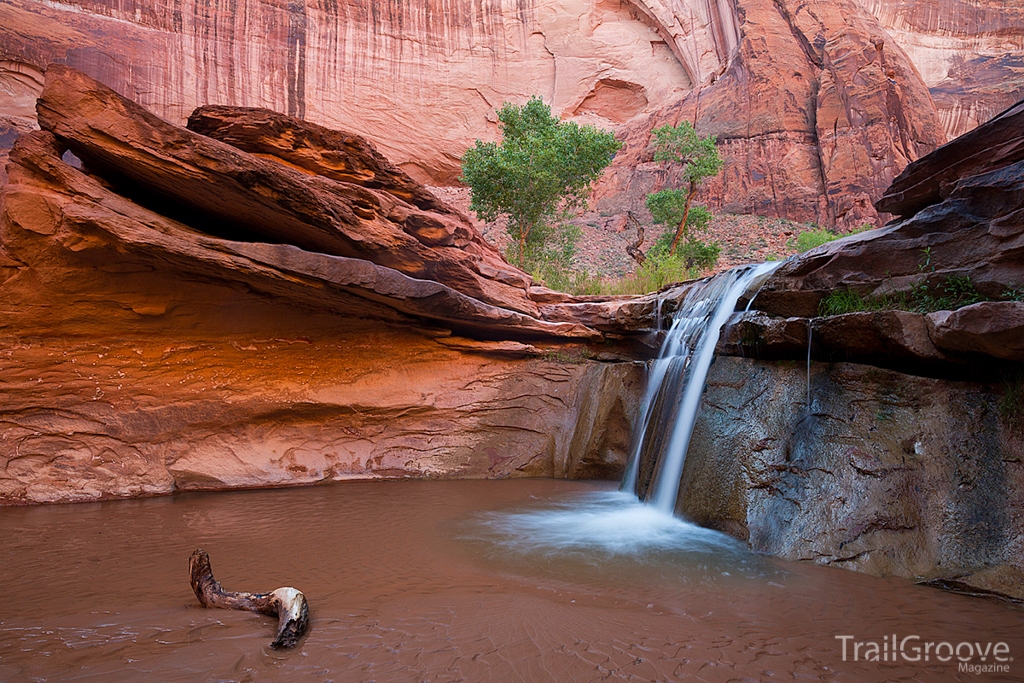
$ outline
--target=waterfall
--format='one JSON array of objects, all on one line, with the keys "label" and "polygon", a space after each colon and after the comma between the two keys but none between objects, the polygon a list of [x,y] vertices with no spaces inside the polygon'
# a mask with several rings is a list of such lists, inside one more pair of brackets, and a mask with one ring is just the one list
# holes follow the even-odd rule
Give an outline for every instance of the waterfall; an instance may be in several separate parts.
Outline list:
[{"label": "waterfall", "polygon": [[657,358],[650,367],[647,387],[621,490],[636,493],[641,464],[652,461],[656,464],[645,498],[656,509],[671,514],[674,510],[686,455],[708,373],[722,328],[734,312],[738,299],[756,279],[772,272],[780,263],[773,262],[750,266],[740,266],[719,274],[694,286],[688,293],[673,319]]}]

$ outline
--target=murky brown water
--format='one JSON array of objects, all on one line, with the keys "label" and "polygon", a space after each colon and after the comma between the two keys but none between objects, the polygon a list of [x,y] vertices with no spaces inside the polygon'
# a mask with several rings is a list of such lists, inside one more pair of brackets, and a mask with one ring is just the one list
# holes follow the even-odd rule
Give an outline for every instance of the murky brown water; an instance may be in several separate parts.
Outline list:
[{"label": "murky brown water", "polygon": [[[1005,641],[1016,659],[1024,652],[1024,609],[832,569],[774,561],[749,555],[723,537],[670,523],[648,534],[629,530],[638,511],[621,509],[608,485],[531,479],[527,481],[350,483],[306,489],[183,495],[167,498],[79,505],[0,509],[0,681],[441,681],[494,682],[812,680],[843,681],[1024,680],[1024,659],[1004,675],[958,673],[956,663],[843,662],[839,634],[882,643],[882,637],[919,635],[922,641]],[[312,631],[294,652],[270,651],[274,622],[250,613],[200,609],[188,585],[187,556],[198,546],[209,550],[217,578],[231,590],[267,590],[291,584],[306,592],[312,611]]]}]

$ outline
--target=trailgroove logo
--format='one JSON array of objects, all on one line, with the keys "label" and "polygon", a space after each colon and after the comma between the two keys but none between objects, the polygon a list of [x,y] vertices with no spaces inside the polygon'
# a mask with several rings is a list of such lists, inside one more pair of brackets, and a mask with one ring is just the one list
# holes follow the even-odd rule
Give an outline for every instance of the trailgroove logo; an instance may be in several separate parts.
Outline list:
[{"label": "trailgroove logo", "polygon": [[838,635],[834,638],[842,642],[842,661],[918,662],[947,662],[956,661],[960,672],[973,674],[990,673],[1009,673],[1013,660],[1008,643],[1002,642],[973,642],[923,641],[918,635],[908,635],[899,640],[895,633],[878,641],[857,641],[853,635]]}]

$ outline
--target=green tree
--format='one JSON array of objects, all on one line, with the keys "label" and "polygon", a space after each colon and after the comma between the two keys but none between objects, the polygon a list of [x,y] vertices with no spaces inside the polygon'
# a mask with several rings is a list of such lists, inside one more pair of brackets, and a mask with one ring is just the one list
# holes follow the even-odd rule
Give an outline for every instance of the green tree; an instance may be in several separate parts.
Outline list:
[{"label": "green tree", "polygon": [[684,122],[676,126],[665,126],[654,130],[655,161],[666,161],[681,164],[685,189],[667,189],[647,196],[646,204],[655,221],[676,228],[668,254],[675,256],[681,238],[690,243],[694,233],[705,230],[712,215],[704,206],[692,206],[692,202],[703,180],[718,174],[722,166],[722,161],[716,149],[716,136],[699,136],[690,122]]},{"label": "green tree", "polygon": [[[471,187],[472,198],[470,208],[483,220],[494,220],[503,215],[508,217],[507,230],[515,241],[510,259],[525,268],[532,255],[541,256],[549,242],[560,236],[571,241],[572,235],[560,230],[560,223],[571,210],[584,204],[593,181],[597,179],[621,145],[611,133],[601,131],[592,126],[580,126],[573,122],[561,122],[551,115],[550,107],[534,96],[527,104],[520,106],[506,102],[498,112],[502,136],[502,143],[476,141],[475,146],[467,151],[462,160],[462,181]],[[563,257],[572,250],[561,243],[556,249]]]}]

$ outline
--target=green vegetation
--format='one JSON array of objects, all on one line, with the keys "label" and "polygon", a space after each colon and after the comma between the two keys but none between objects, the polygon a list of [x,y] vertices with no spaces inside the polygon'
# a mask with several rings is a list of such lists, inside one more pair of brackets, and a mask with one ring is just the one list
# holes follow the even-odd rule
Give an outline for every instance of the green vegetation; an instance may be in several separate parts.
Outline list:
[{"label": "green vegetation", "polygon": [[928,313],[941,310],[953,310],[982,301],[991,300],[979,293],[968,275],[950,275],[940,284],[930,285],[928,281],[923,281],[912,286],[909,291],[893,293],[875,297],[865,297],[851,289],[835,291],[819,303],[819,315],[825,316],[864,311],[889,310],[903,310],[921,313]]},{"label": "green vegetation", "polygon": [[1008,288],[1001,293],[1001,300],[1020,302],[1024,302],[1024,290],[1010,288]]},{"label": "green vegetation", "polygon": [[[882,295],[865,297],[851,289],[833,292],[819,303],[819,315],[825,316],[864,311],[889,310],[904,310],[923,314],[943,310],[953,310],[979,302],[994,300],[979,292],[968,275],[950,275],[938,283],[931,282],[928,276],[935,272],[930,246],[922,249],[918,268],[922,273],[922,280],[912,285],[909,290]],[[998,300],[1020,300],[1015,298],[1021,294],[1018,290],[1007,288]]]},{"label": "green vegetation", "polygon": [[817,247],[840,238],[840,235],[825,228],[819,228],[807,231],[802,231],[794,238],[786,244],[791,249],[801,253]]},{"label": "green vegetation", "polygon": [[483,220],[492,221],[503,215],[507,218],[507,229],[514,241],[507,255],[511,261],[555,288],[573,277],[570,266],[579,232],[563,225],[571,210],[583,206],[593,181],[597,179],[621,145],[611,133],[570,122],[560,122],[537,96],[521,106],[506,102],[498,112],[502,136],[501,144],[476,140],[475,146],[467,151],[462,160],[462,179],[472,190],[471,208]]},{"label": "green vegetation", "polygon": [[1014,433],[1020,436],[1024,436],[1024,371],[1019,370],[1013,372],[1003,380],[1003,394],[998,404],[998,409],[1001,420]]},{"label": "green vegetation", "polygon": [[684,122],[676,126],[664,126],[654,130],[655,161],[665,161],[682,165],[681,176],[686,189],[667,189],[647,196],[646,204],[655,222],[674,229],[667,251],[668,257],[675,257],[681,239],[688,243],[696,241],[696,235],[706,231],[712,217],[711,211],[701,205],[693,205],[693,200],[703,180],[718,174],[723,163],[716,149],[716,136],[699,136],[690,122]]},{"label": "green vegetation", "polygon": [[542,357],[545,361],[567,364],[577,364],[585,362],[593,358],[593,354],[588,347],[584,346],[575,350],[553,350],[545,352]]},{"label": "green vegetation", "polygon": [[[788,247],[796,252],[801,253],[817,247],[840,238],[846,236],[821,227],[817,227],[810,230],[802,231],[794,238],[787,243]],[[855,234],[869,230],[874,229],[873,224],[865,223],[858,228],[846,234]]]}]

